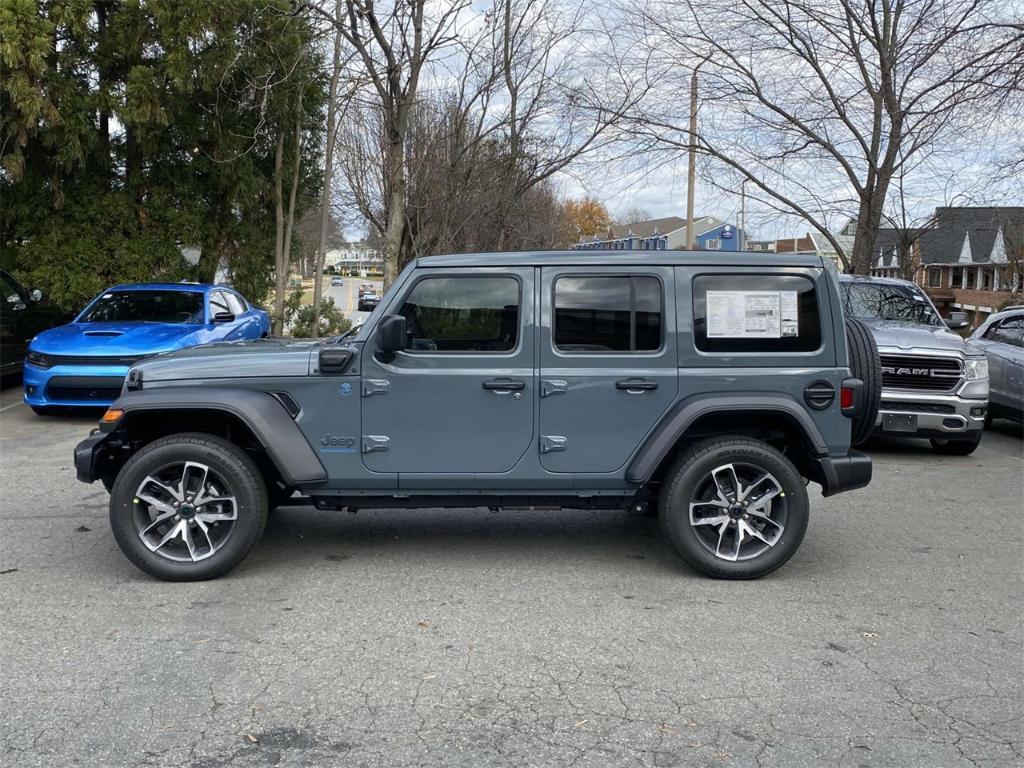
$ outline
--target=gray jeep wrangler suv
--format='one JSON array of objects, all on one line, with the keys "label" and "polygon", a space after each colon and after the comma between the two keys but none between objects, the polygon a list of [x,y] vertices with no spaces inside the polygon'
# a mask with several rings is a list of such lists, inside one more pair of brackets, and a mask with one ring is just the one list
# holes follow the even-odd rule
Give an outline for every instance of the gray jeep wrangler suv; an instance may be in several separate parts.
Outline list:
[{"label": "gray jeep wrangler suv", "polygon": [[808,480],[821,484],[825,496],[866,485],[871,478],[871,459],[850,447],[873,431],[880,389],[877,351],[865,326],[844,319],[837,280],[819,258],[786,254],[589,251],[438,256],[417,259],[404,270],[363,325],[348,335],[316,342],[275,339],[197,347],[142,360],[127,373],[123,393],[74,453],[79,480],[101,480],[110,491],[110,518],[115,537],[127,557],[145,572],[171,581],[219,577],[240,562],[260,538],[269,510],[282,504],[311,503],[322,509],[418,507],[532,507],[621,508],[659,514],[669,540],[687,564],[712,577],[751,578],[770,573],[794,555],[808,526]]}]

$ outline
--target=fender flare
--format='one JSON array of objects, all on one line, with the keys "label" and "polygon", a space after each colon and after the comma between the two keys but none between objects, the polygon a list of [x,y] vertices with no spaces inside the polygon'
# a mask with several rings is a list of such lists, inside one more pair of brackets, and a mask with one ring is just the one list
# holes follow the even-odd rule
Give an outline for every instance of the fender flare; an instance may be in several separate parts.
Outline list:
[{"label": "fender flare", "polygon": [[253,390],[196,386],[165,388],[124,392],[109,408],[125,411],[118,424],[122,423],[134,413],[176,410],[215,411],[226,413],[236,418],[248,427],[264,449],[286,484],[299,485],[327,481],[327,473],[315,452],[296,423],[280,401],[266,392]]},{"label": "fender flare", "polygon": [[823,456],[829,453],[827,444],[817,426],[804,408],[791,398],[775,394],[747,392],[728,395],[710,395],[696,396],[686,399],[670,410],[650,434],[627,468],[626,481],[641,484],[648,482],[657,468],[674,447],[676,443],[698,419],[711,414],[738,411],[753,411],[782,414],[794,419],[816,455]]}]

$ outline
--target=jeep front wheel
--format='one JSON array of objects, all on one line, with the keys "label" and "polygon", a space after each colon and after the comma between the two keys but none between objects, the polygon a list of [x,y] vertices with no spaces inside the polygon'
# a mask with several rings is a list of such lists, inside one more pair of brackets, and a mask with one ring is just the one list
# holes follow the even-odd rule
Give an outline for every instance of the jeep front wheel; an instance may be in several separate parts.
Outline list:
[{"label": "jeep front wheel", "polygon": [[171,581],[203,580],[221,576],[237,565],[260,539],[267,519],[267,490],[255,464],[243,450],[226,440],[207,434],[191,433],[172,435],[149,444],[132,457],[119,472],[110,494],[110,520],[115,539],[126,556],[139,568],[152,576]]},{"label": "jeep front wheel", "polygon": [[741,437],[725,437],[706,440],[692,446],[680,456],[666,478],[661,491],[660,505],[663,528],[681,558],[695,570],[715,578],[748,579],[761,577],[779,568],[796,552],[806,532],[809,505],[805,486],[798,471],[783,454],[763,442]]}]

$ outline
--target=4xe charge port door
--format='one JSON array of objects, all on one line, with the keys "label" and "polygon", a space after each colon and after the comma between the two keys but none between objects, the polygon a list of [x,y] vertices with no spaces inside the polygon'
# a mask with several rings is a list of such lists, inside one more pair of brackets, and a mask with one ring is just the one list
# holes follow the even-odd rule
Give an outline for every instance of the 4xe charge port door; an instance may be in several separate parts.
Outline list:
[{"label": "4xe charge port door", "polygon": [[[534,445],[534,413],[536,389],[533,324],[535,287],[533,267],[514,268],[418,269],[412,281],[388,304],[387,313],[404,316],[408,345],[389,360],[372,353],[364,354],[362,374],[362,452],[364,465],[372,472],[399,473],[399,488],[427,487],[428,482],[469,482],[474,475],[509,472]],[[376,342],[370,338],[368,352]]]},{"label": "4xe charge port door", "polygon": [[619,471],[675,400],[678,386],[672,268],[651,266],[625,272],[620,269],[550,267],[542,270],[542,316],[540,388],[540,449],[542,466],[551,472],[604,473]]}]

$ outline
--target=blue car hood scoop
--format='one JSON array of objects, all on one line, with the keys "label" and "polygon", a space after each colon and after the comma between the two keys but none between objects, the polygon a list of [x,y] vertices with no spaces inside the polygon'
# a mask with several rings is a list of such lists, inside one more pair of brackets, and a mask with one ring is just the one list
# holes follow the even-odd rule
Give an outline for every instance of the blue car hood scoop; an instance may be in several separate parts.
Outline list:
[{"label": "blue car hood scoop", "polygon": [[84,331],[83,335],[91,337],[117,337],[123,335],[123,331]]}]

